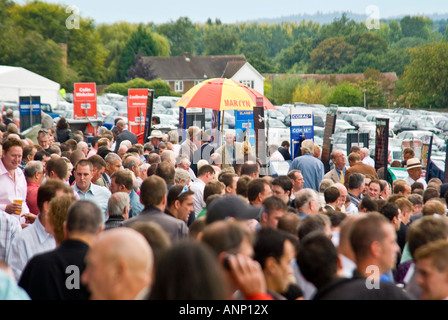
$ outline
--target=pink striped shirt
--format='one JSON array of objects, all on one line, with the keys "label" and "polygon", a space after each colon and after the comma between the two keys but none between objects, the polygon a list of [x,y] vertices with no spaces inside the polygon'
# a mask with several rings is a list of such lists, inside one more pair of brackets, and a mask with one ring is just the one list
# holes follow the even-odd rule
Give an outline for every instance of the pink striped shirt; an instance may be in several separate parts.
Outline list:
[{"label": "pink striped shirt", "polygon": [[30,213],[29,209],[26,203],[27,191],[27,184],[26,179],[23,172],[20,168],[15,168],[15,182],[9,173],[6,169],[3,163],[2,159],[0,159],[0,210],[5,211],[7,204],[12,203],[15,198],[23,198],[22,213]]}]

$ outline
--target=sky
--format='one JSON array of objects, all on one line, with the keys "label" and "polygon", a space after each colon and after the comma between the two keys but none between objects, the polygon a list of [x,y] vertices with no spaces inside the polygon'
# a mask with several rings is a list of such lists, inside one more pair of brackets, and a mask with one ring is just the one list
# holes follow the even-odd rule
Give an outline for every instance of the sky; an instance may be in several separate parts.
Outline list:
[{"label": "sky", "polygon": [[[146,23],[151,22],[158,24],[177,20],[180,17],[187,17],[194,22],[205,23],[209,17],[214,21],[217,17],[224,23],[244,22],[261,18],[278,18],[284,16],[302,14],[313,14],[317,12],[328,13],[340,11],[371,15],[373,11],[366,12],[370,5],[376,6],[380,18],[388,18],[400,15],[415,15],[419,14],[448,13],[448,0],[442,0],[313,0],[213,0],[91,0],[45,0],[45,2],[76,6],[79,10],[82,17],[93,18],[97,24],[104,23],[111,24],[115,22],[122,21],[133,23]],[[16,0],[15,3],[24,4],[28,0]]]}]

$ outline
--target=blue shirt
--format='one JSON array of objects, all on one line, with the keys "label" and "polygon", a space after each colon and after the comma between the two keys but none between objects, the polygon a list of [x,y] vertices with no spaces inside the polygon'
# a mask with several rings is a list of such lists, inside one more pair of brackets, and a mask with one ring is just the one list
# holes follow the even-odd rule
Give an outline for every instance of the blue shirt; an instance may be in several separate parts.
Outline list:
[{"label": "blue shirt", "polygon": [[18,286],[16,281],[10,276],[2,270],[0,270],[0,300],[31,300],[29,296],[25,290],[19,286]]},{"label": "blue shirt", "polygon": [[130,199],[130,207],[129,218],[131,218],[140,215],[144,208],[143,204],[141,204],[139,195],[134,191],[136,190],[132,190],[130,194],[129,193]]},{"label": "blue shirt", "polygon": [[80,198],[80,200],[85,200],[90,201],[96,204],[101,210],[104,214],[104,221],[107,221],[108,215],[107,210],[108,212],[108,202],[111,195],[110,190],[105,187],[96,185],[91,182],[89,190],[85,194],[80,190],[75,183],[72,188],[76,191]]},{"label": "blue shirt", "polygon": [[7,262],[13,271],[17,281],[20,279],[21,274],[27,263],[34,255],[52,250],[56,247],[56,243],[54,237],[46,232],[44,227],[40,221],[40,214],[35,222],[18,233],[13,239],[7,255]]},{"label": "blue shirt", "polygon": [[304,179],[304,183],[303,188],[309,188],[313,189],[318,192],[319,186],[324,177],[324,167],[323,162],[313,156],[309,153],[298,157],[293,160],[290,166],[289,172],[295,169],[300,170]]}]

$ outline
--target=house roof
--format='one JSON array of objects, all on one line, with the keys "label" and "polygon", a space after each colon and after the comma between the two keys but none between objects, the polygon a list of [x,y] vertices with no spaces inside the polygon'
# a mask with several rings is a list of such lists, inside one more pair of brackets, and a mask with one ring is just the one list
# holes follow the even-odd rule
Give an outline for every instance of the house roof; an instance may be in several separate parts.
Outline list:
[{"label": "house roof", "polygon": [[201,80],[213,78],[219,78],[223,77],[227,78],[231,78],[247,61],[244,55],[205,56],[195,56],[183,55],[185,56],[167,57],[144,57],[143,62],[150,65],[151,69],[157,77],[159,77],[164,80],[173,80],[182,79]]}]

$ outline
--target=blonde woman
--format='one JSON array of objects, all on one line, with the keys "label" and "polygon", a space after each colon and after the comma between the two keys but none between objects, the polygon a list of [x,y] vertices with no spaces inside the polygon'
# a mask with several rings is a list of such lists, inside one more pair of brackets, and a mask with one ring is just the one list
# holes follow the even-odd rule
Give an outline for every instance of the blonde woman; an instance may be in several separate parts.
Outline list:
[{"label": "blonde woman", "polygon": [[69,207],[73,204],[76,200],[73,195],[65,195],[53,198],[49,203],[49,210],[46,216],[46,222],[45,231],[50,234],[54,236],[57,246],[65,239],[64,232],[64,223],[66,219]]}]

